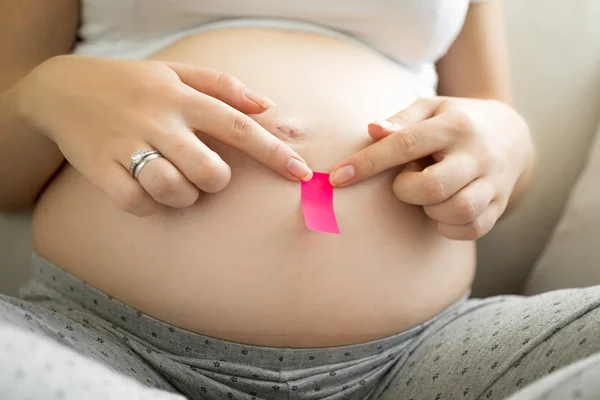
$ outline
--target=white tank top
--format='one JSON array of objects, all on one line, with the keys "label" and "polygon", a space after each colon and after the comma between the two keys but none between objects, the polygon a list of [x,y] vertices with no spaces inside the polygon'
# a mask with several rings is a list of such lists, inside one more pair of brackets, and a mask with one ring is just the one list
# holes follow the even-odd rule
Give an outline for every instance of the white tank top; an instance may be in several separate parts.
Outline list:
[{"label": "white tank top", "polygon": [[414,77],[422,95],[433,95],[437,84],[437,76],[434,65],[447,51],[460,31],[470,2],[478,2],[486,0],[82,0],[82,23],[79,34],[82,40],[75,49],[76,54],[116,58],[141,59],[182,38],[196,32],[237,26],[257,26],[316,32],[351,40],[371,47],[405,67]]}]

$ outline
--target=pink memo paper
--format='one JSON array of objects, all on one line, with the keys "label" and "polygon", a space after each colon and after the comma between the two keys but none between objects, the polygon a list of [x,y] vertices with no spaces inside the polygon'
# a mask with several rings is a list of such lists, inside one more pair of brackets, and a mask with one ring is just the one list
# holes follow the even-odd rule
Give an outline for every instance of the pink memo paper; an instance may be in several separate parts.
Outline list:
[{"label": "pink memo paper", "polygon": [[329,174],[326,173],[314,172],[311,181],[301,181],[301,203],[306,225],[308,229],[319,232],[338,234],[340,233],[333,207],[333,187],[329,181]]}]

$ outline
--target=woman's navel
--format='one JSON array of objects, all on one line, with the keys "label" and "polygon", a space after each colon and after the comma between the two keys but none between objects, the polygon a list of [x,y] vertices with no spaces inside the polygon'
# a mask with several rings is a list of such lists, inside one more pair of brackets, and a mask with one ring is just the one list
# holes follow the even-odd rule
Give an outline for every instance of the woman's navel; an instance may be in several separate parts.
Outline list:
[{"label": "woman's navel", "polygon": [[254,114],[250,116],[264,128],[278,138],[286,142],[294,142],[306,137],[306,133],[308,128],[306,123],[301,122],[301,118],[283,112],[277,107],[270,109],[261,114]]}]

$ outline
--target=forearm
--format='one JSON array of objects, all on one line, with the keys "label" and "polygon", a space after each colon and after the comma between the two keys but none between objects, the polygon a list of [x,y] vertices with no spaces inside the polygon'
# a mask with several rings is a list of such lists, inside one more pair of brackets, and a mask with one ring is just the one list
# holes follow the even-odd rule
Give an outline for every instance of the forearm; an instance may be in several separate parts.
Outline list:
[{"label": "forearm", "polygon": [[70,53],[76,40],[80,13],[80,0],[20,0],[18,1],[0,1],[0,211],[23,209],[32,206],[41,190],[61,165],[64,160],[56,145],[28,124],[23,117],[21,94],[21,79],[37,66],[54,56]]},{"label": "forearm", "polygon": [[62,164],[64,159],[56,144],[38,132],[26,122],[22,111],[20,91],[20,85],[18,83],[0,94],[0,211],[17,211],[31,207],[34,203],[42,189]]}]

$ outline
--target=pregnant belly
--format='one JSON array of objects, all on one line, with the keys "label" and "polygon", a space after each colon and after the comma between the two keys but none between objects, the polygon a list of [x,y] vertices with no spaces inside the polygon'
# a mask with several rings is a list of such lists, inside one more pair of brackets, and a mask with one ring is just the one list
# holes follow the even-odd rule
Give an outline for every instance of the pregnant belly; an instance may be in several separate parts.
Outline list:
[{"label": "pregnant belly", "polygon": [[[435,315],[464,294],[471,282],[474,268],[473,243],[451,241],[441,237],[420,208],[398,202],[390,188],[396,171],[388,171],[358,185],[334,191],[334,206],[341,230],[341,236],[307,231],[300,208],[300,183],[289,182],[240,153],[207,139],[208,143],[232,168],[232,181],[222,193],[201,196],[195,205],[186,209],[164,208],[151,217],[138,218],[120,211],[74,169],[66,166],[42,195],[34,213],[33,228],[34,248],[44,257],[124,303],[174,325],[218,338],[259,345],[311,347],[356,343],[389,335],[409,328]],[[366,131],[366,123],[389,115],[407,105],[416,95],[404,70],[365,48],[318,35],[257,29],[234,29],[204,33],[188,37],[151,56],[155,59],[184,62],[228,72],[275,101],[278,106],[254,118],[274,134],[289,142],[314,170],[328,172],[334,164],[372,142]]]}]

